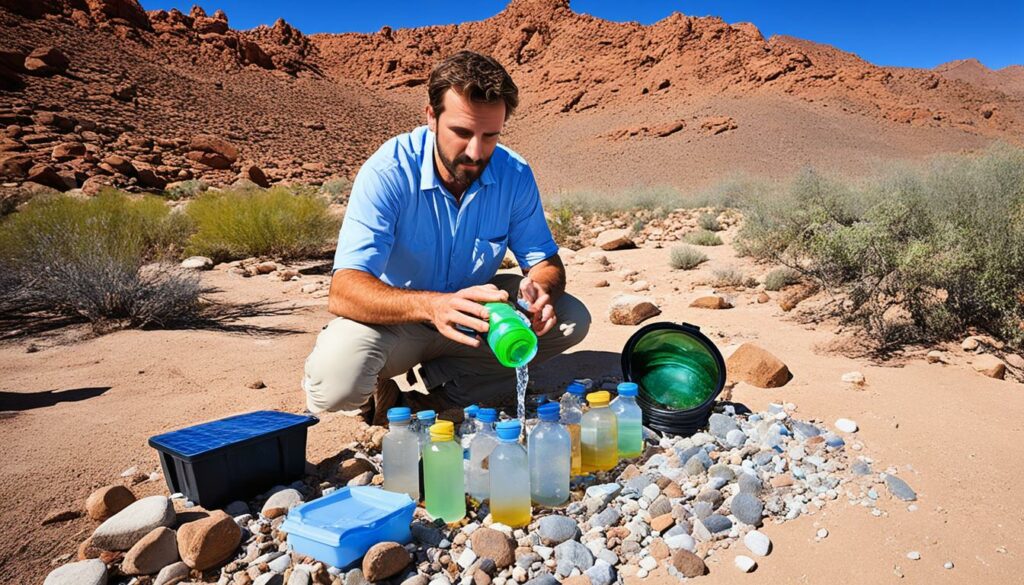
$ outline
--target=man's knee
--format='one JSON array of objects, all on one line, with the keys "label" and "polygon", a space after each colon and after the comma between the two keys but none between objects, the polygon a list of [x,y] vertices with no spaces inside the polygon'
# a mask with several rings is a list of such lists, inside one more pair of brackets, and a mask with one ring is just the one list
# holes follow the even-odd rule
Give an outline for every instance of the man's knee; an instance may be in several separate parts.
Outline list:
[{"label": "man's knee", "polygon": [[386,353],[383,347],[387,333],[380,328],[341,318],[332,320],[319,334],[314,347],[305,363],[305,371],[302,385],[306,395],[308,409],[314,413],[323,411],[352,410],[359,408],[373,393],[377,377],[385,362]]}]

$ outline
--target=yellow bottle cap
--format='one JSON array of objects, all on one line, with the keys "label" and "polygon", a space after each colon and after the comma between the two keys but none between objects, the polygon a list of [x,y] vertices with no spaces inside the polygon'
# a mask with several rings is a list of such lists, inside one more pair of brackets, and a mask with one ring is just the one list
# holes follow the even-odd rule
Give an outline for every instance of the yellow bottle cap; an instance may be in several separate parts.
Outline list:
[{"label": "yellow bottle cap", "polygon": [[454,436],[454,423],[450,421],[438,420],[435,424],[430,427],[430,436],[432,442],[440,442],[453,440]]},{"label": "yellow bottle cap", "polygon": [[608,406],[610,399],[610,394],[606,391],[598,391],[587,394],[586,399],[591,407],[597,407]]}]

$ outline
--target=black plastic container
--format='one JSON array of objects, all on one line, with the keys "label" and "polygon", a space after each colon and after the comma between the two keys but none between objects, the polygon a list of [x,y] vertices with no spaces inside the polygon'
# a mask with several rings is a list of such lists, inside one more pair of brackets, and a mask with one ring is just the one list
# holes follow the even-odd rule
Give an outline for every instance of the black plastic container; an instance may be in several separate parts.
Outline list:
[{"label": "black plastic container", "polygon": [[288,483],[301,477],[304,471],[307,428],[317,423],[318,418],[274,411],[255,411],[189,427],[149,438],[148,444],[158,451],[165,479],[171,493],[180,492],[190,500],[208,509],[259,494],[276,485]]},{"label": "black plastic container", "polygon": [[[637,383],[641,387],[636,400],[642,411],[644,425],[660,432],[686,436],[696,433],[707,425],[714,403],[724,386],[726,379],[726,366],[723,356],[716,346],[697,326],[687,323],[657,322],[644,326],[631,336],[623,348],[621,360],[624,379]],[[709,395],[701,403],[685,408],[674,408],[652,398],[652,391],[645,388],[641,378],[647,364],[642,362],[647,357],[637,349],[655,338],[671,345],[675,339],[680,347],[686,346],[687,350],[679,349],[679,359],[685,360],[687,353],[697,351],[708,382]],[[670,388],[659,388],[660,393],[678,390]]]}]

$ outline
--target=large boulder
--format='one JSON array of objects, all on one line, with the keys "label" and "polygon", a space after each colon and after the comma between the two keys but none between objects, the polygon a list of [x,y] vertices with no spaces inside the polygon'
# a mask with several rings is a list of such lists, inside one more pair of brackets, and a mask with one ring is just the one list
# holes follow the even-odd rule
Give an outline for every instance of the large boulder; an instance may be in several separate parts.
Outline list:
[{"label": "large boulder", "polygon": [[127,487],[119,485],[109,485],[94,491],[86,500],[85,509],[90,518],[99,521],[105,521],[136,501],[136,497]]},{"label": "large boulder", "polygon": [[790,373],[787,366],[775,356],[766,350],[750,342],[741,345],[733,351],[726,360],[727,370],[730,379],[734,381],[743,381],[755,386],[763,388],[773,388],[782,386],[790,379]]},{"label": "large boulder", "polygon": [[1006,368],[1005,363],[997,357],[991,354],[981,354],[974,358],[972,365],[974,370],[986,376],[997,379],[1004,379]]},{"label": "large boulder", "polygon": [[219,510],[213,512],[206,518],[184,524],[179,527],[177,534],[178,550],[182,560],[190,567],[201,571],[217,566],[230,558],[235,552],[241,540],[241,529],[231,516]]},{"label": "large boulder", "polygon": [[208,134],[200,134],[194,136],[190,143],[190,150],[219,154],[231,163],[237,162],[239,153],[237,147],[220,137]]},{"label": "large boulder", "polygon": [[24,66],[25,70],[36,75],[52,75],[66,71],[71,62],[61,50],[54,47],[39,47],[31,52],[25,59]]},{"label": "large boulder", "polygon": [[167,497],[157,495],[144,498],[133,503],[105,521],[94,532],[92,538],[93,546],[102,550],[127,551],[142,538],[157,528],[163,526],[171,526],[177,521],[173,505]]},{"label": "large boulder", "polygon": [[179,559],[175,531],[166,527],[160,527],[155,529],[140,540],[126,553],[120,569],[127,575],[143,575],[156,573]]},{"label": "large boulder", "polygon": [[649,318],[660,314],[661,310],[655,303],[654,299],[644,296],[621,294],[613,298],[609,310],[609,321],[614,324],[623,325],[636,325]]},{"label": "large boulder", "polygon": [[151,27],[149,17],[137,0],[85,0],[94,21],[108,21],[114,19],[118,19],[138,28],[149,30]]},{"label": "large boulder", "polygon": [[62,176],[51,166],[44,164],[36,164],[29,169],[26,178],[27,181],[35,183],[61,191],[67,191],[70,187]]},{"label": "large boulder", "polygon": [[630,236],[630,231],[623,229],[608,229],[600,233],[596,238],[595,245],[603,250],[609,251],[636,247]]}]

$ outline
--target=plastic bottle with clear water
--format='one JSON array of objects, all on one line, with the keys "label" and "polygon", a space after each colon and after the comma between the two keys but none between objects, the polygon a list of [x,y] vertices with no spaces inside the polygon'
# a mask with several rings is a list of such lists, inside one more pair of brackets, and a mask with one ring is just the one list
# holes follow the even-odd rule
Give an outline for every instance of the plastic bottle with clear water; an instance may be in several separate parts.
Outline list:
[{"label": "plastic bottle with clear water", "polygon": [[607,471],[615,467],[618,462],[618,422],[615,414],[609,407],[610,394],[606,391],[599,391],[588,394],[586,398],[591,408],[583,416],[581,420],[581,437],[582,467],[583,473],[592,473],[598,471]]},{"label": "plastic bottle with clear water", "polygon": [[406,493],[414,502],[419,500],[420,493],[419,468],[420,448],[418,435],[410,429],[411,411],[406,407],[396,407],[388,410],[389,431],[384,437],[382,443],[382,458],[383,490],[399,493]]},{"label": "plastic bottle with clear water", "polygon": [[498,438],[495,432],[494,424],[498,417],[495,408],[481,408],[477,414],[479,429],[470,444],[470,456],[469,469],[467,475],[467,486],[469,495],[477,501],[481,503],[489,497],[490,486],[489,465],[488,458],[498,442]]},{"label": "plastic bottle with clear water", "polygon": [[574,477],[582,474],[582,457],[580,435],[580,425],[583,414],[582,399],[585,393],[585,387],[582,383],[575,381],[569,384],[560,400],[561,421],[570,435],[571,445],[571,458],[570,475]]},{"label": "plastic bottle with clear water", "polygon": [[635,401],[638,393],[638,384],[631,382],[623,382],[617,385],[618,397],[612,401],[609,408],[616,414],[618,426],[618,458],[627,459],[638,457],[642,454],[643,446],[642,411]]},{"label": "plastic bottle with clear water", "polygon": [[466,515],[464,477],[462,473],[462,451],[460,445],[455,442],[454,424],[450,421],[440,420],[430,427],[430,442],[423,451],[425,506],[428,514],[435,519],[440,518],[447,523],[457,522]]},{"label": "plastic bottle with clear water", "polygon": [[515,528],[528,526],[531,519],[531,482],[527,452],[518,442],[522,430],[519,420],[498,422],[496,432],[499,441],[490,454],[490,508],[492,519],[496,522]]},{"label": "plastic bottle with clear water", "polygon": [[571,462],[571,438],[568,431],[559,421],[560,409],[558,403],[547,403],[539,406],[538,413],[540,421],[528,435],[528,449],[530,485],[531,498],[534,503],[544,506],[558,506],[567,501],[570,495],[569,489]]},{"label": "plastic bottle with clear water", "polygon": [[430,435],[432,425],[436,423],[436,413],[432,410],[421,410],[416,413],[416,417],[418,432],[420,439],[420,446],[423,448],[430,444],[431,440]]}]

